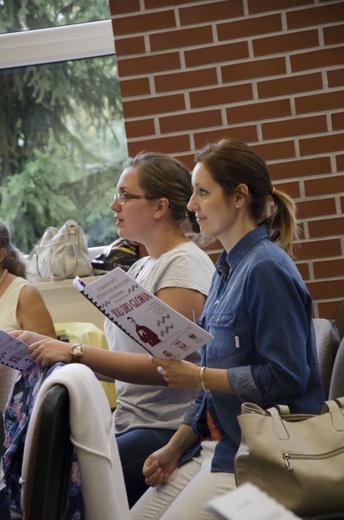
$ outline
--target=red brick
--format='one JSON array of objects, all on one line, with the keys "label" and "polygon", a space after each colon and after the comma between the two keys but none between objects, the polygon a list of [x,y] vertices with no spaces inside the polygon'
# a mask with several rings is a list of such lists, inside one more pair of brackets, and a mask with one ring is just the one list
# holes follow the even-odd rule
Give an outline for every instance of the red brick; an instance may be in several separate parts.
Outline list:
[{"label": "red brick", "polygon": [[127,35],[139,33],[147,33],[151,31],[173,28],[176,27],[176,23],[174,11],[172,9],[156,12],[142,12],[139,14],[131,16],[119,17],[112,18],[113,31],[115,36]]},{"label": "red brick", "polygon": [[331,238],[327,239],[320,239],[316,241],[305,241],[301,243],[301,247],[298,251],[297,259],[301,260],[328,257],[341,256],[341,244],[340,239],[336,238]]},{"label": "red brick", "polygon": [[291,109],[290,102],[287,98],[278,100],[255,103],[247,103],[243,105],[229,107],[226,109],[228,124],[249,121],[257,121],[274,118],[290,116],[291,114]]},{"label": "red brick", "polygon": [[324,40],[325,46],[344,42],[344,24],[340,24],[342,25],[326,27],[323,28]]},{"label": "red brick", "polygon": [[303,53],[298,53],[290,56],[291,68],[293,73],[299,71],[320,68],[326,68],[340,64],[344,63],[344,46],[337,46],[339,47],[322,49],[312,51],[308,51]]},{"label": "red brick", "polygon": [[309,268],[308,263],[300,263],[296,262],[296,266],[298,269],[304,281],[309,279],[310,277]]},{"label": "red brick", "polygon": [[[309,180],[304,181],[305,190],[305,194],[307,197],[344,192],[344,175],[328,175],[325,177]],[[344,226],[343,228],[343,234],[344,232]]]},{"label": "red brick", "polygon": [[333,301],[318,302],[319,316],[319,317],[331,320],[335,320],[336,310],[338,306],[338,300],[331,300]]},{"label": "red brick", "polygon": [[344,171],[344,155],[340,155],[342,154],[336,156],[336,162],[337,170],[340,171]]},{"label": "red brick", "polygon": [[344,293],[344,279],[340,279],[335,280],[315,281],[313,282],[311,281],[306,284],[313,298],[318,299],[332,298],[337,297],[341,297]]},{"label": "red brick", "polygon": [[209,2],[197,2],[197,5],[190,7],[180,8],[179,12],[181,25],[193,25],[203,23],[207,23],[211,21],[227,19],[238,17],[244,15],[242,0],[221,1],[217,2],[213,0]]},{"label": "red brick", "polygon": [[283,158],[294,157],[295,153],[294,140],[288,140],[290,141],[285,140],[285,141],[265,143],[261,144],[255,144],[251,146],[258,154],[262,156],[265,161],[277,160]]},{"label": "red brick", "polygon": [[252,36],[266,33],[267,27],[269,27],[269,32],[277,32],[282,30],[281,14],[272,14],[272,15],[257,17],[247,18],[243,20],[237,20],[218,24],[217,30],[219,41],[228,40]]},{"label": "red brick", "polygon": [[147,115],[178,111],[185,109],[184,97],[183,94],[170,94],[172,95],[158,96],[153,96],[131,101],[123,101],[123,111],[126,118],[139,117]]},{"label": "red brick", "polygon": [[235,64],[225,65],[221,67],[222,77],[224,82],[229,82],[240,81],[250,79],[256,79],[262,77],[280,75],[287,73],[285,59],[281,57],[276,58],[266,59],[256,59]]},{"label": "red brick", "polygon": [[120,78],[133,75],[142,75],[146,76],[155,72],[159,72],[174,69],[179,69],[181,65],[180,62],[180,57],[178,52],[173,52],[167,53],[142,56],[134,58],[122,58],[118,57],[118,69]]},{"label": "red brick", "polygon": [[111,15],[111,16],[118,15],[135,12],[140,11],[140,0],[127,0],[124,2],[116,0],[109,0],[109,4]]},{"label": "red brick", "polygon": [[247,41],[239,42],[224,44],[219,44],[215,46],[200,47],[200,48],[184,51],[186,67],[192,67],[209,64],[218,64],[220,60],[219,58],[222,57],[222,61],[226,62],[239,59],[248,58],[249,54]]},{"label": "red brick", "polygon": [[[179,6],[190,3],[190,0],[174,0],[173,2],[170,0],[145,0],[144,5],[145,3],[145,8],[146,10],[151,9],[160,8],[164,7]],[[122,1],[124,0],[120,0],[118,1]]]},{"label": "red brick", "polygon": [[309,218],[314,218],[332,215],[336,214],[336,210],[335,197],[320,199],[310,200],[304,200],[297,201],[298,211],[298,216],[300,219]]},{"label": "red brick", "polygon": [[264,81],[258,81],[257,86],[259,98],[268,98],[286,95],[289,95],[302,92],[309,92],[313,90],[321,90],[323,86],[321,72],[318,72],[310,74],[297,74],[276,79]]},{"label": "red brick", "polygon": [[295,99],[295,103],[296,113],[299,114],[317,112],[329,110],[334,109],[342,109],[344,105],[344,90],[339,91],[325,92],[318,94],[314,94],[297,97]]},{"label": "red brick", "polygon": [[221,109],[215,109],[213,110],[208,110],[199,112],[195,111],[189,111],[183,114],[159,118],[161,134],[195,129],[205,127],[209,127],[220,126],[222,123]]},{"label": "red brick", "polygon": [[[331,234],[332,236],[337,235],[344,235],[344,216],[338,217],[316,220],[317,221],[309,221],[308,224],[310,236],[311,238],[322,237],[327,237]],[[344,274],[344,269],[341,273]]]},{"label": "red brick", "polygon": [[191,108],[205,107],[212,105],[220,105],[232,103],[236,103],[242,101],[253,100],[253,95],[251,82],[245,84],[230,86],[221,86],[214,88],[209,88],[195,91],[190,93],[190,98]]},{"label": "red brick", "polygon": [[209,44],[213,43],[213,35],[211,25],[203,27],[201,31],[199,27],[193,28],[175,30],[156,33],[150,35],[150,46],[152,51],[194,46],[207,43]]},{"label": "red brick", "polygon": [[215,67],[212,68],[203,68],[200,70],[190,70],[157,75],[154,79],[156,91],[158,92],[162,92],[187,89],[209,85],[217,85],[217,72]]},{"label": "red brick", "polygon": [[248,9],[250,14],[260,13],[263,12],[290,9],[293,7],[302,6],[306,4],[313,4],[313,0],[278,0],[278,4],[276,4],[276,0],[248,0]]},{"label": "red brick", "polygon": [[155,133],[155,127],[153,119],[136,119],[133,121],[126,121],[125,125],[127,138],[129,139],[143,136],[154,135]]},{"label": "red brick", "polygon": [[319,278],[343,276],[344,270],[344,258],[337,258],[337,259],[322,261],[314,261],[313,264],[314,274],[315,278],[319,279]]},{"label": "red brick", "polygon": [[276,163],[269,165],[270,172],[273,179],[277,180],[282,179],[286,179],[295,177],[298,178],[311,175],[319,175],[331,172],[331,163],[329,157],[318,157],[316,158],[305,158],[288,161],[284,161],[280,163]]},{"label": "red brick", "polygon": [[326,115],[321,116],[307,117],[301,117],[276,121],[277,122],[265,123],[262,124],[262,129],[263,139],[277,139],[283,137],[295,136],[307,134],[318,133],[327,131],[327,126]]},{"label": "red brick", "polygon": [[128,147],[129,155],[135,155],[141,151],[146,150],[156,151],[164,153],[173,154],[184,151],[190,148],[190,140],[188,134],[178,134],[180,135],[165,137],[159,137],[148,139],[140,139],[136,141],[128,141]]},{"label": "red brick", "polygon": [[300,139],[299,143],[301,155],[306,155],[324,153],[334,152],[343,149],[344,137],[344,133],[338,134],[332,134],[325,135],[320,137],[313,137],[306,139]]},{"label": "red brick", "polygon": [[306,47],[317,47],[319,43],[318,33],[316,29],[313,30],[301,31],[290,33],[285,33],[277,35],[254,39],[253,42],[253,50],[255,56],[259,56],[282,53],[303,49]]},{"label": "red brick", "polygon": [[258,140],[257,129],[256,125],[248,125],[222,128],[214,130],[208,130],[194,133],[194,138],[196,150],[202,148],[205,144],[214,142],[220,140],[221,138],[228,137],[235,138],[248,143],[250,142],[254,142]]},{"label": "red brick", "polygon": [[142,95],[140,96],[146,95],[150,93],[150,89],[149,80],[147,77],[142,77],[140,78],[131,79],[125,80],[120,80],[120,86],[122,98]]},{"label": "red brick", "polygon": [[325,5],[317,6],[313,6],[309,8],[288,12],[286,13],[288,30],[289,29],[310,26],[317,26],[332,22],[337,22],[344,19],[344,2],[337,2],[337,3],[328,5],[327,2]]},{"label": "red brick", "polygon": [[344,129],[344,112],[336,112],[338,113],[334,113],[331,115],[333,130],[337,130]]},{"label": "red brick", "polygon": [[137,37],[123,38],[117,38],[115,41],[115,51],[117,55],[122,57],[126,55],[136,54],[140,54],[145,52],[145,44],[143,36],[135,36]]},{"label": "red brick", "polygon": [[344,86],[344,68],[340,68],[342,69],[328,70],[327,73],[328,81],[328,85],[329,87],[333,87]]},{"label": "red brick", "polygon": [[300,185],[298,181],[291,181],[287,180],[284,182],[275,182],[274,185],[277,189],[286,192],[291,198],[295,199],[300,197]]}]

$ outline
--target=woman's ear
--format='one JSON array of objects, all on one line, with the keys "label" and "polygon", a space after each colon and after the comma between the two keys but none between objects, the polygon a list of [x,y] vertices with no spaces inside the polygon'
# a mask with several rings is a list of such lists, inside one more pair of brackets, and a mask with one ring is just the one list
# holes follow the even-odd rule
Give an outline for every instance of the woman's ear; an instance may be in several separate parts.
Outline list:
[{"label": "woman's ear", "polygon": [[158,200],[155,204],[155,213],[154,218],[160,218],[165,215],[169,207],[169,200],[166,198],[163,197],[159,199]]},{"label": "woman's ear", "polygon": [[240,207],[245,203],[247,198],[249,194],[249,190],[246,184],[239,184],[236,188],[235,199],[235,203],[236,207]]}]

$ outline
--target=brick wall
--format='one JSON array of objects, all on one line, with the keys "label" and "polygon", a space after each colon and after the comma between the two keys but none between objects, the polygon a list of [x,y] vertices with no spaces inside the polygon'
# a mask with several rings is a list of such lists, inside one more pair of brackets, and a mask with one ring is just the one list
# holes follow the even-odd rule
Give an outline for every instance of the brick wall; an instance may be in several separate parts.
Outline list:
[{"label": "brick wall", "polygon": [[296,263],[315,301],[315,316],[333,319],[338,305],[344,294],[344,2],[327,0],[202,0],[198,1],[176,0],[109,0],[112,18],[129,154],[147,149],[169,153],[179,158],[192,169],[194,152],[205,144],[224,136],[231,136],[247,142],[267,161],[275,185],[289,193],[297,203],[303,234]]}]

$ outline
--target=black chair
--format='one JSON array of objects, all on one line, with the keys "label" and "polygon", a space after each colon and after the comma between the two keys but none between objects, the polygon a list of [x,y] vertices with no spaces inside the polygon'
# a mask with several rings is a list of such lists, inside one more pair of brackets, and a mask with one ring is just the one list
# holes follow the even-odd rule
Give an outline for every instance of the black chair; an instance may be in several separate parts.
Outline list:
[{"label": "black chair", "polygon": [[27,479],[26,485],[29,490],[25,495],[30,498],[23,505],[23,520],[65,520],[67,511],[73,447],[70,438],[69,411],[69,395],[66,386],[56,384],[49,389],[42,404],[40,421],[36,431],[36,437],[35,448],[30,450],[30,475]]}]

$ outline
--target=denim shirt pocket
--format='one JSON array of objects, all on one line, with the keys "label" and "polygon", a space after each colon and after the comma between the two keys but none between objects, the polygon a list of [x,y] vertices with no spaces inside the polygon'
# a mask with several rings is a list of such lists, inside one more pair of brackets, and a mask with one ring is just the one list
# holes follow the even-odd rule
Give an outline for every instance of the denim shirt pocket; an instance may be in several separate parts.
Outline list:
[{"label": "denim shirt pocket", "polygon": [[236,341],[235,326],[237,318],[237,313],[219,312],[213,312],[207,316],[206,325],[207,330],[214,336],[214,340],[207,346],[207,356],[209,361],[214,353],[214,362],[217,356],[222,360],[229,357],[236,356],[238,352]]}]

